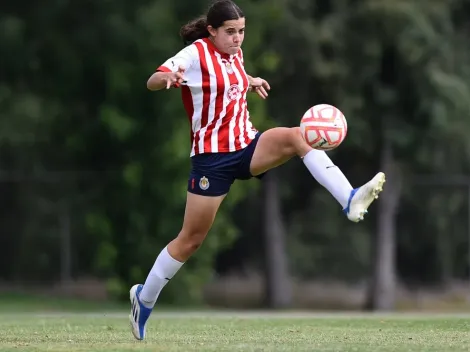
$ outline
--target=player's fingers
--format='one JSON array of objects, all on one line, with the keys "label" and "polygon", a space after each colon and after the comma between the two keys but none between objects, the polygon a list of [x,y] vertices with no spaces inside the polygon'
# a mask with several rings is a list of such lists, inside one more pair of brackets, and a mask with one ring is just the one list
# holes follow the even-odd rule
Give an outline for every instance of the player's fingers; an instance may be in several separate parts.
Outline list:
[{"label": "player's fingers", "polygon": [[178,72],[182,72],[181,73],[185,72],[185,69],[181,64],[178,69]]},{"label": "player's fingers", "polygon": [[268,94],[265,89],[264,87],[258,87],[257,90],[258,95],[260,95],[263,99],[267,98]]},{"label": "player's fingers", "polygon": [[267,81],[263,80],[263,84],[262,85],[265,89],[269,90],[271,89],[269,83]]},{"label": "player's fingers", "polygon": [[168,77],[170,78],[167,78],[167,85],[166,89],[169,89],[170,88],[172,84],[176,82],[176,79],[172,77]]}]

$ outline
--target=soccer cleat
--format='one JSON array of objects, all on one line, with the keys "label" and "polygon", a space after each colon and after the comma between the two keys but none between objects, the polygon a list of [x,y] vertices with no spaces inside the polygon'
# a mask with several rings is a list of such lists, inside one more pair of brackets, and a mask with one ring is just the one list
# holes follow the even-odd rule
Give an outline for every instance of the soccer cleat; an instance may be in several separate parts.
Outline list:
[{"label": "soccer cleat", "polygon": [[143,305],[139,298],[140,293],[144,285],[138,284],[133,286],[130,290],[131,312],[129,316],[130,323],[133,335],[138,340],[142,340],[145,338],[146,328],[146,324],[149,317],[152,311],[152,308],[148,308]]},{"label": "soccer cleat", "polygon": [[347,215],[348,219],[354,222],[358,222],[363,220],[368,211],[367,210],[370,205],[373,201],[379,197],[379,193],[383,190],[383,185],[385,182],[385,173],[379,172],[374,178],[362,186],[358,188],[352,190],[348,202],[347,207],[342,211]]}]

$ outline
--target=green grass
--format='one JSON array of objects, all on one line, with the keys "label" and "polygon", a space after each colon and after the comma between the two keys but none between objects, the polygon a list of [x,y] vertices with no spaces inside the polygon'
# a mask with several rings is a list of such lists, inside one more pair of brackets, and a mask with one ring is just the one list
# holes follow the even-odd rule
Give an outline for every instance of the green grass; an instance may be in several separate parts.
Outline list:
[{"label": "green grass", "polygon": [[9,313],[0,314],[0,351],[63,351],[67,352],[82,351],[92,352],[97,351],[168,351],[361,351],[395,351],[399,352],[414,351],[424,352],[426,351],[470,351],[470,316],[385,315],[381,316],[367,315],[313,315],[253,313],[248,314],[234,313],[157,313],[150,320],[147,339],[142,342],[134,340],[128,327],[127,316],[123,313],[92,313],[88,314],[70,313],[33,314],[25,313],[16,316]]},{"label": "green grass", "polygon": [[65,311],[71,312],[94,311],[121,311],[128,306],[128,303],[116,302],[106,302],[89,301],[81,299],[61,298],[44,295],[34,295],[14,292],[16,293],[0,293],[0,313],[21,311],[24,312],[42,312]]}]

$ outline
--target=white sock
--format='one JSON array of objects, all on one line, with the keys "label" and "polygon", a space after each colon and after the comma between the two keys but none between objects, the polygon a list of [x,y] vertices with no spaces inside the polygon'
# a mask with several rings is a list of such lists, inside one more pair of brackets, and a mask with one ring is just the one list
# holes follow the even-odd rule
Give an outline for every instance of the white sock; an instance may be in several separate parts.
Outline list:
[{"label": "white sock", "polygon": [[345,176],[339,168],[335,166],[331,160],[324,151],[316,150],[314,149],[307,153],[303,158],[303,162],[312,175],[322,186],[326,188],[341,205],[343,209],[346,208],[350,194],[353,188]]},{"label": "white sock", "polygon": [[181,268],[184,263],[175,260],[169,253],[166,246],[158,256],[146,280],[139,297],[142,303],[148,308],[152,308],[154,305],[162,289],[177,272]]}]

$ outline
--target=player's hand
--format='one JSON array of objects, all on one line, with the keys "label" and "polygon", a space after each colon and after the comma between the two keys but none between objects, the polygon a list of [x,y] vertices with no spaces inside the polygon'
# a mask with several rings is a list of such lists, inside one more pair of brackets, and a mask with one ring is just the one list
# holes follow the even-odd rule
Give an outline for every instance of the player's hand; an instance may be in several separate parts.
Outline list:
[{"label": "player's hand", "polygon": [[182,82],[183,84],[184,80],[184,79],[183,75],[185,71],[185,69],[183,66],[179,66],[178,71],[174,72],[168,72],[166,76],[165,77],[166,85],[166,89],[168,89],[173,86],[175,87],[179,87]]},{"label": "player's hand", "polygon": [[252,91],[256,92],[262,99],[266,99],[268,95],[268,93],[266,93],[270,90],[270,86],[269,83],[265,80],[259,77],[254,78],[253,76],[250,80],[250,84]]}]

